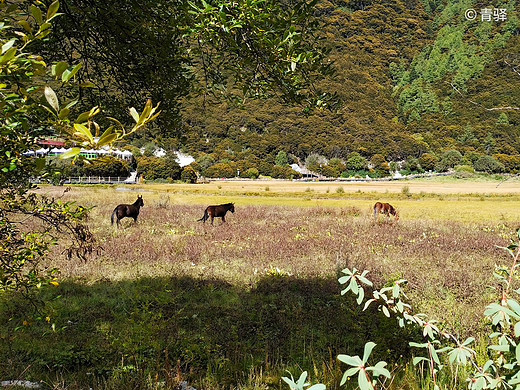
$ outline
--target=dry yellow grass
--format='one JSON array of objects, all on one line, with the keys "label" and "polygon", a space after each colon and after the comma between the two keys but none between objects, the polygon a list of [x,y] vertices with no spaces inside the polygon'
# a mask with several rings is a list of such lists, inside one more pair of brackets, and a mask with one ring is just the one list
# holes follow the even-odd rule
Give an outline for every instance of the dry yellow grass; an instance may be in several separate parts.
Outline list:
[{"label": "dry yellow grass", "polygon": [[243,191],[258,192],[268,192],[265,187],[269,187],[269,192],[276,193],[304,192],[308,189],[317,194],[334,193],[338,187],[342,187],[346,193],[362,192],[393,193],[399,193],[407,186],[412,193],[443,194],[486,194],[493,195],[520,194],[520,182],[516,179],[510,179],[503,182],[493,180],[479,181],[459,180],[442,178],[444,179],[431,179],[388,181],[350,182],[346,181],[317,181],[313,182],[273,180],[256,180],[252,181],[242,180],[232,180],[212,181],[195,185],[191,184],[149,184],[145,187],[158,190],[174,188],[178,191],[199,192],[239,192]]}]

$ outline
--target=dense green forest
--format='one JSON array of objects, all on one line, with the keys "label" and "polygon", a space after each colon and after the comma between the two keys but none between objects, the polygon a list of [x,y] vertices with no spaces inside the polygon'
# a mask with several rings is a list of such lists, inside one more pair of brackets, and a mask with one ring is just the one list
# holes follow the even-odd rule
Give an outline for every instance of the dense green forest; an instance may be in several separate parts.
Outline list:
[{"label": "dense green forest", "polygon": [[[459,165],[468,165],[479,171],[512,173],[520,171],[520,140],[518,136],[520,85],[519,61],[520,39],[518,32],[517,5],[515,1],[493,3],[431,0],[351,0],[347,1],[321,0],[314,7],[316,45],[324,50],[324,62],[332,65],[333,73],[315,80],[309,87],[338,98],[309,111],[304,104],[290,105],[284,103],[284,93],[256,94],[266,98],[216,99],[192,82],[192,75],[174,70],[203,67],[202,62],[186,65],[177,42],[182,39],[182,31],[174,30],[179,18],[166,18],[164,8],[167,2],[146,5],[152,12],[136,15],[140,28],[145,24],[150,36],[134,35],[127,39],[134,52],[119,46],[123,39],[117,23],[109,24],[106,18],[94,18],[93,14],[84,14],[89,23],[97,23],[102,27],[88,34],[104,34],[113,37],[98,44],[110,52],[138,56],[141,63],[131,68],[134,74],[119,70],[110,72],[109,80],[117,80],[110,91],[99,87],[101,81],[97,79],[98,100],[108,112],[121,102],[132,103],[125,96],[153,95],[154,100],[162,102],[163,112],[157,126],[133,141],[139,147],[151,143],[166,149],[177,148],[198,158],[194,168],[201,171],[220,163],[211,173],[216,176],[234,176],[238,167],[242,174],[253,169],[264,175],[289,178],[296,173],[286,168],[288,163],[305,164],[329,177],[370,171],[380,176],[399,169],[409,172],[429,170],[444,170]],[[68,0],[63,23],[78,17],[80,0]],[[66,28],[57,37],[52,52],[68,51],[72,58],[78,49],[62,44]],[[493,14],[488,21],[483,21],[480,13],[483,8],[507,10],[501,21]],[[115,70],[114,61],[125,61],[119,55],[102,60],[97,53],[97,66],[105,60]],[[479,14],[475,20],[467,20],[465,10],[474,8]],[[156,20],[168,20],[167,28],[159,28],[152,19],[155,14]],[[167,53],[175,53],[175,64],[169,63]],[[142,48],[150,40],[161,47]],[[230,71],[226,70],[218,77],[230,77]],[[147,76],[137,83],[135,74]],[[69,42],[78,41],[78,36],[69,36]]]}]

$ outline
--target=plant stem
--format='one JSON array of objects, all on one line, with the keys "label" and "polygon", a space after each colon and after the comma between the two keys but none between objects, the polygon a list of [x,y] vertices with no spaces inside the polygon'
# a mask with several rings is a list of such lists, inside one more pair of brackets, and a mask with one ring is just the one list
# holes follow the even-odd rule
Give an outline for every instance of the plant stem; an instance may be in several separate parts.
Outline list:
[{"label": "plant stem", "polygon": [[510,287],[512,280],[513,274],[514,274],[517,263],[520,256],[520,245],[518,245],[516,250],[516,254],[515,254],[513,259],[513,263],[511,267],[508,280],[506,285],[506,289],[502,292],[501,305],[506,307],[507,303],[507,297]]}]

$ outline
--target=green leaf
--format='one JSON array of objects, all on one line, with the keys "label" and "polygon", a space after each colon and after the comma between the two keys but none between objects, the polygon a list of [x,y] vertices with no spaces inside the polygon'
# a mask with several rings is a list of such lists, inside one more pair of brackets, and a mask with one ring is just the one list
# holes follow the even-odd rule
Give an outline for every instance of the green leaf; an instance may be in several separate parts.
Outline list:
[{"label": "green leaf", "polygon": [[515,337],[520,337],[520,322],[517,322],[514,327],[514,331]]},{"label": "green leaf", "polygon": [[364,277],[364,275],[358,275],[358,279],[363,283],[369,286],[372,286],[373,284],[370,280]]},{"label": "green leaf", "polygon": [[89,143],[93,143],[93,137],[89,129],[85,126],[81,124],[76,123],[74,124],[74,128],[76,131],[75,135],[76,134],[82,138],[87,140],[91,142]]},{"label": "green leaf", "polygon": [[39,25],[40,25],[43,23],[43,19],[41,9],[38,7],[34,5],[31,5],[30,10],[31,8],[31,13],[34,18]]},{"label": "green leaf", "polygon": [[315,384],[305,390],[325,390],[326,388],[327,387],[323,384]]},{"label": "green leaf", "polygon": [[53,69],[55,77],[60,77],[67,68],[68,67],[68,63],[64,61],[59,61],[53,68]]},{"label": "green leaf", "polygon": [[503,352],[506,352],[510,350],[510,345],[508,344],[502,344],[500,345],[492,345],[488,347],[490,349]]},{"label": "green leaf", "polygon": [[512,299],[508,299],[507,301],[507,305],[511,308],[513,312],[512,316],[513,316],[518,319],[520,318],[520,305],[516,300]]},{"label": "green leaf", "polygon": [[363,358],[362,360],[364,364],[367,362],[370,355],[373,349],[376,345],[374,342],[369,342],[365,344]]},{"label": "green leaf", "polygon": [[15,39],[14,39],[9,40],[9,41],[2,45],[2,54],[4,53],[13,46],[16,41]]},{"label": "green leaf", "polygon": [[148,99],[142,112],[140,117],[139,118],[138,123],[140,123],[144,122],[146,118],[148,118],[152,111],[152,103],[150,99]]},{"label": "green leaf", "polygon": [[440,361],[438,357],[437,352],[434,347],[434,346],[430,344],[428,349],[429,349],[431,356],[434,362],[440,365]]},{"label": "green leaf", "polygon": [[132,117],[136,123],[139,123],[139,120],[140,118],[138,113],[134,107],[133,107],[129,110]]},{"label": "green leaf", "polygon": [[68,117],[69,113],[70,113],[70,109],[66,108],[62,108],[64,109],[61,109],[58,115],[58,118],[62,120]]},{"label": "green leaf", "polygon": [[21,20],[17,22],[30,34],[32,34],[32,29],[29,23],[25,20]]},{"label": "green leaf", "polygon": [[77,156],[80,152],[82,150],[78,147],[74,147],[76,148],[72,148],[71,150],[64,153],[60,156],[62,159],[66,159]]},{"label": "green leaf", "polygon": [[50,106],[54,109],[56,113],[59,111],[59,102],[56,94],[51,87],[46,86],[44,90],[45,97]]},{"label": "green leaf", "polygon": [[397,298],[399,296],[400,286],[397,284],[396,284],[393,286],[392,293],[393,298]]},{"label": "green leaf", "polygon": [[50,20],[57,12],[59,8],[59,1],[57,0],[50,5],[47,11],[47,16],[46,14],[47,20]]},{"label": "green leaf", "polygon": [[304,386],[307,375],[307,371],[304,371],[300,376],[297,382],[296,383],[297,388],[302,388],[303,390],[303,384]]},{"label": "green leaf", "polygon": [[40,27],[38,38],[43,38],[48,35],[51,31],[51,24],[49,23],[43,23]]},{"label": "green leaf", "polygon": [[68,108],[69,109],[78,103],[78,100],[74,100],[70,101],[70,102],[66,104],[65,108]]},{"label": "green leaf", "polygon": [[90,112],[83,112],[77,117],[75,122],[78,123],[83,123],[87,121],[90,117]]},{"label": "green leaf", "polygon": [[12,47],[8,49],[7,49],[5,53],[0,57],[0,65],[2,65],[12,60],[14,57],[17,50],[17,48],[16,47]]},{"label": "green leaf", "polygon": [[344,284],[348,282],[350,278],[349,276],[343,276],[339,278],[338,281],[340,284]]},{"label": "green leaf", "polygon": [[346,382],[349,377],[350,376],[346,374],[351,370],[348,370],[348,371],[344,373],[340,382],[340,386],[343,386]]},{"label": "green leaf", "polygon": [[336,358],[341,361],[349,365],[359,367],[357,366],[361,366],[363,363],[359,356],[353,356],[341,354]]},{"label": "green leaf", "polygon": [[74,66],[74,68],[72,70],[63,72],[62,77],[62,81],[67,82],[78,72],[81,67],[81,63]]},{"label": "green leaf", "polygon": [[462,344],[464,346],[466,346],[474,342],[475,340],[475,338],[474,337],[470,337],[466,339]]},{"label": "green leaf", "polygon": [[364,298],[364,289],[362,288],[360,288],[358,292],[358,296],[356,300],[356,301],[359,306],[362,302]]},{"label": "green leaf", "polygon": [[370,383],[366,375],[365,369],[364,371],[363,369],[359,371],[358,376],[358,384],[360,388],[360,390],[372,390],[371,384]]},{"label": "green leaf", "polygon": [[387,364],[387,363],[383,361],[379,361],[374,367],[372,367],[374,374],[374,375],[378,376],[382,375],[388,378],[392,377],[391,376],[390,372],[385,368]]}]

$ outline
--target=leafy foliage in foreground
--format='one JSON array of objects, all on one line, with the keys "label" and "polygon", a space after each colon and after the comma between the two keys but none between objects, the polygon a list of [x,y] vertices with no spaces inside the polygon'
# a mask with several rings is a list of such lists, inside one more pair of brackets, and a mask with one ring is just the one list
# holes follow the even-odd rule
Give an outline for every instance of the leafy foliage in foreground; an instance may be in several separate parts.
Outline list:
[{"label": "leafy foliage in foreground", "polygon": [[[435,390],[439,390],[438,375],[445,367],[439,356],[446,352],[450,364],[464,367],[469,364],[474,368],[474,373],[466,378],[469,390],[496,389],[520,389],[520,305],[517,299],[510,298],[511,293],[520,294],[520,289],[512,292],[512,282],[518,275],[520,252],[520,229],[517,229],[517,238],[505,250],[512,256],[512,263],[510,267],[497,266],[494,275],[499,281],[502,288],[499,303],[493,302],[486,307],[484,314],[491,322],[493,332],[488,336],[492,342],[488,347],[490,359],[480,366],[475,360],[476,352],[469,347],[475,340],[472,336],[462,342],[456,335],[439,329],[435,320],[427,320],[423,314],[412,314],[410,305],[403,301],[407,298],[401,288],[406,284],[405,280],[397,280],[393,286],[373,291],[372,298],[366,301],[364,310],[374,302],[386,317],[396,317],[400,327],[408,326],[421,328],[424,339],[424,343],[410,342],[410,346],[424,350],[425,356],[418,356],[413,359],[414,366],[425,361]],[[357,384],[361,390],[371,390],[385,387],[384,383],[377,380],[378,375],[391,378],[390,372],[385,367],[387,362],[379,361],[373,366],[367,366],[368,359],[376,343],[367,342],[362,360],[358,356],[338,355],[339,360],[353,367],[345,371],[341,384],[345,383],[348,377],[358,374]],[[363,285],[372,286],[371,282],[366,278],[367,270],[360,274],[355,268],[351,272],[348,268],[342,271],[348,275],[338,279],[341,284],[348,284],[342,293],[351,292],[356,295],[358,306],[362,303],[364,295]],[[374,378],[369,377],[371,371]]]},{"label": "leafy foliage in foreground", "polygon": [[29,192],[34,188],[30,179],[38,176],[49,178],[52,174],[42,158],[33,158],[26,153],[36,149],[36,138],[46,133],[43,128],[51,126],[77,145],[63,157],[77,157],[81,147],[100,147],[117,141],[140,129],[159,114],[149,99],[140,115],[133,107],[129,112],[136,123],[129,129],[113,118],[109,119],[113,123],[102,132],[93,117],[101,111],[96,107],[78,115],[76,119],[70,119],[76,100],[62,102],[52,87],[43,81],[55,80],[65,84],[72,83],[81,65],[70,65],[63,60],[48,67],[41,56],[32,52],[35,43],[47,37],[59,9],[59,1],[55,1],[44,11],[37,5],[31,5],[28,12],[18,9],[17,4],[0,3],[0,39],[2,43],[0,59],[0,105],[2,112],[2,119],[0,123],[0,229],[0,290],[22,290],[28,293],[33,287],[56,283],[56,269],[42,270],[41,262],[60,237],[67,236],[72,242],[66,251],[69,256],[75,254],[83,259],[95,250],[95,239],[84,222],[87,209],[70,202],[64,202]]},{"label": "leafy foliage in foreground", "polygon": [[330,72],[330,64],[325,58],[326,52],[318,43],[316,32],[321,23],[313,14],[316,1],[239,0],[183,1],[151,0],[119,3],[92,1],[86,6],[82,0],[67,0],[62,10],[63,14],[56,23],[56,33],[44,50],[52,59],[59,56],[69,58],[79,55],[84,65],[77,75],[81,80],[92,82],[94,87],[84,91],[81,104],[89,106],[103,102],[103,108],[113,115],[122,114],[128,106],[133,106],[148,98],[162,102],[164,110],[153,133],[174,137],[182,127],[180,113],[183,100],[188,95],[202,96],[200,102],[226,100],[233,104],[260,97],[272,97],[279,101],[311,107],[326,105],[329,91],[320,91],[316,82]]}]

